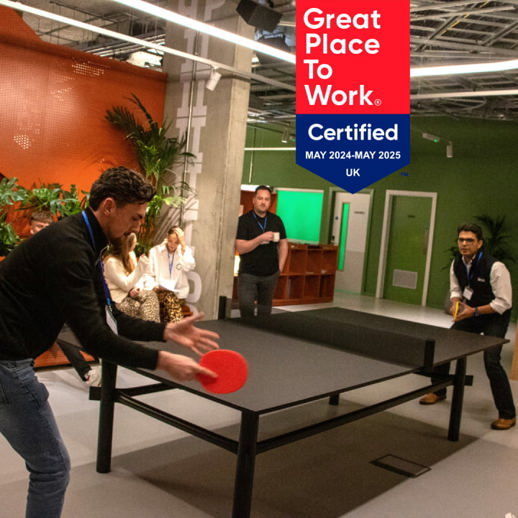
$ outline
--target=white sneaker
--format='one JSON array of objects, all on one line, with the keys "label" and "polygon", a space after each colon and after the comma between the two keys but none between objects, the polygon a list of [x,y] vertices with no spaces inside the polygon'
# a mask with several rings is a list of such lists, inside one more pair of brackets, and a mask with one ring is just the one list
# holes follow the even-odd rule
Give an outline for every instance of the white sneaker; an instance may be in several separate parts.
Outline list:
[{"label": "white sneaker", "polygon": [[99,387],[101,384],[101,374],[98,367],[92,367],[86,375],[85,379],[85,383],[90,386]]}]

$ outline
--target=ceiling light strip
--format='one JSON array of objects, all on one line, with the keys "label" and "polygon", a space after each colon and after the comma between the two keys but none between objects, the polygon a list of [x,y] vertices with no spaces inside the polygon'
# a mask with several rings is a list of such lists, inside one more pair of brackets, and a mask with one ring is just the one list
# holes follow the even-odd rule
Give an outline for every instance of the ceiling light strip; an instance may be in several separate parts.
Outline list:
[{"label": "ceiling light strip", "polygon": [[410,73],[410,78],[429,77],[434,76],[451,75],[472,74],[479,73],[498,72],[518,69],[518,59],[517,59],[495,62],[478,63],[459,65],[452,65],[423,67],[411,68]]},{"label": "ceiling light strip", "polygon": [[[111,0],[117,3],[131,7],[146,13],[151,14],[171,22],[224,40],[233,42],[259,52],[270,55],[291,63],[295,64],[295,55],[275,49],[269,46],[230,32],[179,14],[141,0]],[[518,68],[518,59],[503,62],[429,67],[412,68],[410,72],[410,77],[425,77],[441,75],[453,75],[511,70]]]},{"label": "ceiling light strip", "polygon": [[440,93],[420,94],[411,95],[411,100],[441,99],[450,98],[482,97],[493,96],[507,96],[518,95],[518,89],[502,89],[500,90],[491,90],[469,91],[447,92]]},{"label": "ceiling light strip", "polygon": [[10,8],[57,21],[66,25],[77,27],[81,29],[93,32],[112,38],[136,44],[141,47],[150,48],[165,53],[205,64],[209,66],[224,70],[241,77],[248,79],[252,79],[262,83],[269,84],[286,90],[295,92],[295,87],[289,84],[274,80],[264,76],[239,70],[224,64],[198,56],[143,40],[127,35],[82,22],[50,12],[28,6],[19,2],[8,0],[0,0],[0,4]]},{"label": "ceiling light strip", "polygon": [[223,40],[232,42],[243,47],[271,56],[290,63],[295,64],[295,54],[283,51],[273,47],[214,26],[179,14],[174,12],[141,0],[111,0],[115,2],[158,17],[170,22]]}]

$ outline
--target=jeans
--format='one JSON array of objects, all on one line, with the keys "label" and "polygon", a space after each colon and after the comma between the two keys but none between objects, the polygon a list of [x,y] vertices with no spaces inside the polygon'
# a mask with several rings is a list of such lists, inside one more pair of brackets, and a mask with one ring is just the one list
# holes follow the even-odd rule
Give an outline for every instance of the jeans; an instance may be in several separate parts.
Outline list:
[{"label": "jeans", "polygon": [[26,518],[60,518],[66,489],[69,480],[70,464],[69,457],[59,432],[52,412],[48,403],[48,392],[45,386],[38,381],[32,366],[32,358],[19,361],[0,361],[0,432],[4,435],[15,451],[23,457],[30,475],[26,512]]},{"label": "jeans", "polygon": [[239,306],[241,317],[253,317],[257,300],[257,314],[261,316],[271,314],[273,295],[279,275],[279,271],[269,276],[260,276],[244,273],[239,274],[238,290],[239,302]]},{"label": "jeans", "polygon": [[[499,418],[508,419],[513,419],[516,415],[512,392],[507,375],[500,362],[501,352],[503,346],[495,346],[484,351],[484,363],[487,376],[489,380],[493,398],[499,414]],[[491,336],[501,337],[505,337],[510,317],[510,309],[501,315],[497,314],[485,315],[470,318],[454,323],[452,329]],[[450,364],[448,363],[435,368],[434,371],[441,374],[449,374]],[[446,388],[435,393],[443,396],[446,392]],[[432,378],[433,382],[440,380]]]}]

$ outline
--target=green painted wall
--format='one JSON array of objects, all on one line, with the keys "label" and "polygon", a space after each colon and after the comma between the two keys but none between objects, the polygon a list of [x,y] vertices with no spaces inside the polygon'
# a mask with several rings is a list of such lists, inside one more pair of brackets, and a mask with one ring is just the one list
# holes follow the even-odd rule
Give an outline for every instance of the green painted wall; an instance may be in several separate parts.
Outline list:
[{"label": "green painted wall", "polygon": [[[449,247],[454,244],[457,224],[473,220],[474,215],[488,214],[492,216],[506,215],[513,237],[512,243],[518,243],[518,143],[518,124],[513,122],[442,118],[413,117],[411,136],[411,165],[373,184],[373,202],[364,293],[371,295],[375,293],[385,193],[386,189],[399,190],[437,192],[437,211],[427,306],[442,307],[448,287],[448,275]],[[278,152],[247,151],[245,155],[243,183],[252,184],[266,183],[276,187],[324,189],[324,212],[321,228],[321,239],[323,243],[329,242],[332,198],[336,187],[295,164],[294,151]],[[246,147],[268,147],[295,146],[294,141],[284,145],[280,142],[281,132],[265,128],[249,128]],[[438,135],[453,142],[453,158],[446,158],[446,142],[435,143],[422,138],[422,132]],[[518,285],[518,264],[510,263],[510,268],[516,294]],[[514,252],[518,257],[518,245],[514,245]]]}]

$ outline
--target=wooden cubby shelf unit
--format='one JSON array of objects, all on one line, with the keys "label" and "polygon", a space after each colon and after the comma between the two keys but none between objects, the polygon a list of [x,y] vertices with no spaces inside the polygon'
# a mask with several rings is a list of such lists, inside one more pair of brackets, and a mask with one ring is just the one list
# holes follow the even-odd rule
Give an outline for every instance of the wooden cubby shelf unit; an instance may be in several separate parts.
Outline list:
[{"label": "wooden cubby shelf unit", "polygon": [[[334,288],[337,263],[338,248],[333,245],[312,245],[289,243],[288,256],[283,270],[278,280],[273,301],[273,306],[301,304],[308,304],[324,302],[332,302],[334,294]],[[233,294],[233,306],[238,307],[238,279],[237,275],[234,279]]]},{"label": "wooden cubby shelf unit", "polygon": [[285,266],[279,278],[273,302],[273,306],[299,304],[307,304],[323,302],[331,302],[333,298],[338,252],[337,247],[332,245],[312,245],[289,243],[288,255]]}]

